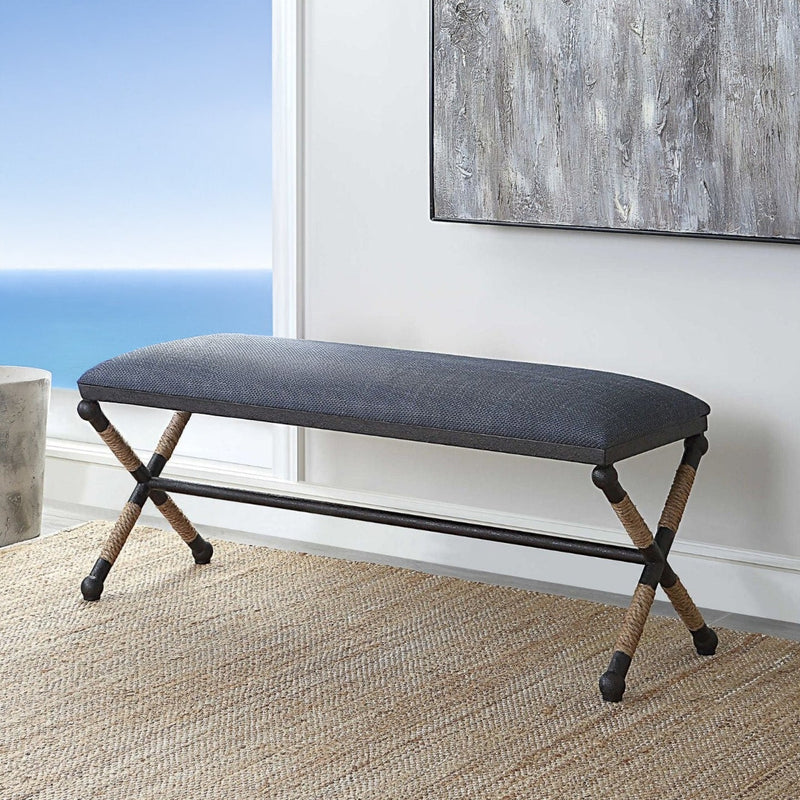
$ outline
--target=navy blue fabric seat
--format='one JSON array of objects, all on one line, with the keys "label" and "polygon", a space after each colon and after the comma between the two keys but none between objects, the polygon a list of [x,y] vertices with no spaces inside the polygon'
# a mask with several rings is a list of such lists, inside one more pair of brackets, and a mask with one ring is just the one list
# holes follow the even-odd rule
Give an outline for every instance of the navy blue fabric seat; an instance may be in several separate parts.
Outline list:
[{"label": "navy blue fabric seat", "polygon": [[374,435],[604,465],[705,431],[709,405],[688,393],[650,381],[612,373],[548,365],[334,343],[237,334],[216,334],[157,344],[115,357],[88,370],[77,382],[83,398]]}]

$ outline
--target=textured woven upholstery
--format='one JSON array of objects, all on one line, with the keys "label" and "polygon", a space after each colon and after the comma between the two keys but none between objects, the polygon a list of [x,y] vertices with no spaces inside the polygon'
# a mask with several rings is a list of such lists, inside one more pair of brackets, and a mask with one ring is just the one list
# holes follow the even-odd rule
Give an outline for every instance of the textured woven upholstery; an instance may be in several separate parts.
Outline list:
[{"label": "textured woven upholstery", "polygon": [[236,334],[218,334],[162,343],[121,355],[91,368],[78,381],[83,399],[125,403],[439,443],[605,465],[705,430],[709,407],[699,399],[671,387],[628,376],[574,368],[353,345]]}]

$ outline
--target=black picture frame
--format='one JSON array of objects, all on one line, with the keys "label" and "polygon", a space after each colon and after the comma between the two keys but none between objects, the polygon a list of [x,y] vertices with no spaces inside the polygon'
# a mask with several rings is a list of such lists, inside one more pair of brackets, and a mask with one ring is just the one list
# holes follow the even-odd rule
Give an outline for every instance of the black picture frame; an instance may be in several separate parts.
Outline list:
[{"label": "black picture frame", "polygon": [[[705,239],[795,245],[800,244],[800,233],[796,236],[771,236],[698,230],[672,230],[644,226],[640,227],[622,227],[588,224],[555,223],[532,220],[510,220],[483,218],[467,218],[441,213],[436,207],[436,151],[435,146],[436,114],[446,112],[436,107],[435,82],[436,13],[437,5],[456,0],[429,0],[429,124],[428,137],[429,159],[429,217],[431,221],[479,225],[490,225],[506,227],[631,234],[698,239]],[[800,198],[800,185],[796,189]],[[798,220],[798,231],[800,231],[800,220]],[[797,24],[800,29],[800,18]]]}]

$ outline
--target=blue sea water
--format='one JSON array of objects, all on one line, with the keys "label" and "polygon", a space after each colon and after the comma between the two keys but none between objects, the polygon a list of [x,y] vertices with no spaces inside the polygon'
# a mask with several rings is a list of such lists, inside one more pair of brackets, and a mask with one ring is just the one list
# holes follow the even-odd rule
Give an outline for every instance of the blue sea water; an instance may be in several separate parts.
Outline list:
[{"label": "blue sea water", "polygon": [[248,270],[105,271],[1,270],[0,275],[0,364],[40,367],[53,372],[53,386],[75,388],[77,378],[88,368],[105,359],[129,350],[166,340],[219,332],[272,334],[272,272]]}]

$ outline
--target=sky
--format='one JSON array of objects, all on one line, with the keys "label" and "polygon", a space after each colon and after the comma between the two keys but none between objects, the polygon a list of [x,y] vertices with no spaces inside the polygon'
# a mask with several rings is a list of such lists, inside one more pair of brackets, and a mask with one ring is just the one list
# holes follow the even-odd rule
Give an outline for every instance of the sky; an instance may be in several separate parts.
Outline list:
[{"label": "sky", "polygon": [[261,269],[271,267],[271,0],[0,0],[0,269]]}]

